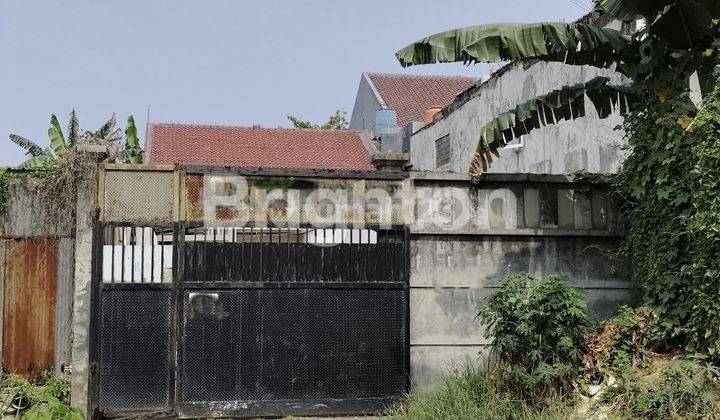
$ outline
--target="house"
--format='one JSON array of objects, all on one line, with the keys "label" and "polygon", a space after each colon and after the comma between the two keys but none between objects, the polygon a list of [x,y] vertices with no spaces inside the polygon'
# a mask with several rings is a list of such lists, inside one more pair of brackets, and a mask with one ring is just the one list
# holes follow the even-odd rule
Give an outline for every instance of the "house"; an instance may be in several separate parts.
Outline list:
[{"label": "house", "polygon": [[341,130],[294,129],[209,125],[152,123],[148,125],[146,139],[146,162],[153,164],[178,164],[200,166],[227,166],[247,168],[278,169],[298,169],[344,171],[375,171],[371,159],[374,148],[367,134],[359,131]]},{"label": "house", "polygon": [[452,102],[458,94],[475,85],[477,80],[471,77],[451,76],[440,76],[370,73],[362,73],[349,126],[350,130],[364,130],[375,134],[376,117],[379,110],[388,109],[397,112],[397,122],[404,152],[409,151],[409,139],[413,132],[422,127],[427,111],[432,108],[443,108]]}]

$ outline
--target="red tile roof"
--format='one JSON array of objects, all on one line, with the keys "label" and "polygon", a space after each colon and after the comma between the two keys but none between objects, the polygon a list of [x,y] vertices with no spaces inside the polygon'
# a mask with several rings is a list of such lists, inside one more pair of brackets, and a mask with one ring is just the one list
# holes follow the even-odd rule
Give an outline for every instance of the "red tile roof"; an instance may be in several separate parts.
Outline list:
[{"label": "red tile roof", "polygon": [[398,115],[398,126],[403,127],[408,123],[414,121],[423,122],[426,110],[433,106],[440,106],[445,107],[453,102],[457,94],[461,93],[475,84],[477,79],[459,76],[436,76],[368,73],[367,75],[374,85],[384,102],[386,107],[395,110]]},{"label": "red tile roof", "polygon": [[147,135],[148,163],[167,163],[206,166],[226,166],[250,168],[295,169],[317,169],[373,171],[374,167],[370,160],[370,152],[363,141],[361,132],[330,130],[255,128],[234,126],[174,124],[159,123],[149,124]]}]

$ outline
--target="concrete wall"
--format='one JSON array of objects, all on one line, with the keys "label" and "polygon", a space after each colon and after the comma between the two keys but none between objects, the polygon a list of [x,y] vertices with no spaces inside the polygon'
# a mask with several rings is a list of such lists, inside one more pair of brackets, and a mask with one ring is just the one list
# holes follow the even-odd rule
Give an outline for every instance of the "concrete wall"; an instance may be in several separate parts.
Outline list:
[{"label": "concrete wall", "polygon": [[[621,240],[614,213],[600,188],[559,182],[559,177],[538,177],[537,181],[501,176],[489,176],[473,187],[464,179],[430,174],[422,179],[415,179],[415,188],[433,191],[428,196],[441,197],[448,187],[468,192],[469,206],[456,199],[450,199],[434,206],[441,215],[433,214],[430,218],[449,223],[417,223],[411,227],[411,363],[414,386],[423,389],[433,386],[448,369],[469,360],[482,360],[487,351],[488,340],[475,317],[481,300],[497,289],[498,279],[509,273],[527,273],[537,276],[557,274],[587,294],[590,315],[596,319],[609,318],[621,305],[633,302],[634,291],[626,263],[612,260],[609,252],[616,248]],[[459,207],[469,207],[468,224],[463,228],[453,226],[452,220],[458,220]],[[421,212],[423,203],[417,203]]]},{"label": "concrete wall", "polygon": [[[571,66],[540,61],[536,62],[514,62],[483,84],[459,98],[437,116],[434,123],[425,127],[412,136],[411,161],[415,170],[430,171],[435,169],[435,140],[449,134],[451,146],[451,161],[445,171],[467,173],[476,149],[481,128],[499,114],[514,108],[518,104],[561,87],[586,82],[599,75],[609,77],[613,83],[622,83],[621,75],[612,71],[588,66]],[[623,134],[613,128],[622,123],[622,117],[615,113],[606,119],[600,120],[590,102],[586,99],[587,116],[578,120],[562,122],[535,131],[524,137],[524,147],[503,149],[490,167],[490,173],[536,173],[555,174],[570,173],[580,169],[598,173],[610,173],[616,171],[622,159],[620,148],[623,143]]]},{"label": "concrete wall", "polygon": [[[408,179],[362,180],[366,187],[401,184],[405,187],[395,189],[405,197],[412,197],[413,205],[407,213],[405,203],[399,206],[403,214],[413,214],[409,224],[411,235],[410,322],[411,366],[415,386],[422,389],[432,386],[448,368],[467,359],[478,360],[487,350],[488,341],[475,318],[481,300],[497,289],[497,280],[505,274],[522,272],[538,275],[558,274],[585,293],[592,316],[599,319],[611,316],[620,305],[632,302],[634,291],[626,263],[611,259],[611,252],[619,244],[621,237],[617,216],[602,187],[571,182],[564,175],[486,174],[474,185],[465,174],[430,172],[412,172]],[[75,276],[75,306],[73,356],[73,403],[79,407],[87,402],[90,253],[93,209],[96,204],[92,178],[78,201],[78,216]],[[193,175],[172,186],[187,189],[181,194],[181,218],[193,215]],[[353,179],[313,177],[312,173],[303,180],[331,189],[346,187]],[[283,177],[274,173],[273,178]]]},{"label": "concrete wall", "polygon": [[376,114],[384,105],[379,98],[365,73],[363,73],[361,77],[349,125],[349,130],[362,131],[373,131],[375,123]]}]

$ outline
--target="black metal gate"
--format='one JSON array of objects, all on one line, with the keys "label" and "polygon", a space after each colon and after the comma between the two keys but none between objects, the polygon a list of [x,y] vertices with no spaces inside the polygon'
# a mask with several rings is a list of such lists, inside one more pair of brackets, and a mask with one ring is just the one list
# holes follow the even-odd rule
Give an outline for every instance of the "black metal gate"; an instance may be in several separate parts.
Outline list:
[{"label": "black metal gate", "polygon": [[322,415],[377,412],[409,388],[409,242],[406,228],[269,228],[214,226],[187,223],[143,226],[116,223],[100,225],[96,238],[96,286],[93,357],[96,366],[93,378],[94,408],[105,417],[121,413],[172,413],[190,416]]}]

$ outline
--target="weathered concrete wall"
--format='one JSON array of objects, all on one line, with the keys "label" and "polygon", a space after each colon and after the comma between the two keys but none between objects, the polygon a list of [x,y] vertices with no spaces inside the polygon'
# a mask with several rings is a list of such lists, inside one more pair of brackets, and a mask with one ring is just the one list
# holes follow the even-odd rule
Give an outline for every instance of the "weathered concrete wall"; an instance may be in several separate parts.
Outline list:
[{"label": "weathered concrete wall", "polygon": [[354,106],[349,124],[349,129],[357,131],[373,131],[377,111],[381,109],[384,105],[379,100],[365,73],[363,72],[359,85]]},{"label": "weathered concrete wall", "polygon": [[[477,146],[481,128],[499,114],[514,108],[518,104],[561,87],[586,82],[599,75],[608,77],[615,83],[622,83],[621,75],[608,69],[599,69],[588,66],[571,66],[540,61],[536,62],[514,62],[488,81],[463,95],[437,116],[434,123],[425,127],[412,136],[411,161],[415,170],[428,171],[435,169],[435,141],[446,135],[450,136],[451,160],[446,170],[453,172],[467,172]],[[490,167],[490,173],[534,173],[557,174],[569,173],[582,169],[597,173],[610,173],[616,171],[623,156],[619,148],[623,143],[623,134],[614,128],[623,122],[618,112],[601,121],[590,102],[586,99],[587,116],[577,120],[564,122],[539,129],[524,137],[524,147],[503,149]]]},{"label": "weathered concrete wall", "polygon": [[2,229],[0,236],[7,238],[36,237],[48,236],[59,237],[70,237],[74,236],[72,219],[73,215],[71,211],[62,211],[56,212],[63,219],[56,221],[50,221],[48,215],[49,210],[47,204],[42,202],[41,198],[36,192],[39,182],[35,179],[28,177],[19,177],[9,179],[8,198],[6,205],[7,210],[2,220]]},{"label": "weathered concrete wall", "polygon": [[[537,177],[537,181],[515,180],[510,176],[488,176],[477,185],[472,186],[460,177],[454,178],[436,174],[415,180],[415,188],[428,190],[426,197],[435,196],[434,210],[429,218],[441,223],[423,223],[422,217],[411,228],[411,365],[414,385],[422,389],[431,386],[451,367],[469,360],[482,359],[487,349],[488,341],[475,316],[482,300],[498,288],[498,279],[509,273],[526,273],[538,276],[557,274],[587,294],[589,311],[596,320],[611,316],[619,306],[633,302],[634,291],[626,263],[612,259],[609,254],[621,241],[613,210],[609,207],[603,191],[597,187],[561,182],[560,177]],[[469,223],[460,229],[452,224],[464,212]],[[448,187],[467,192],[452,196],[443,193]],[[464,203],[456,197],[469,197],[469,203]],[[420,213],[425,205],[421,201],[417,206]]]}]

